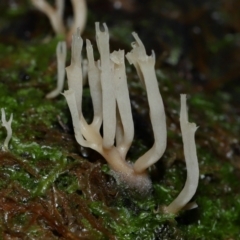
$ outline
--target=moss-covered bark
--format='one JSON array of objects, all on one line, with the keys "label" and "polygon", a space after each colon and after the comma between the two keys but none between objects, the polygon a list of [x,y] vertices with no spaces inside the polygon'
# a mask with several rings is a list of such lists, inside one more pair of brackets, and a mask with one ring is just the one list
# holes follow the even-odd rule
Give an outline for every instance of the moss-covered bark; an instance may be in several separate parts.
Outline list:
[{"label": "moss-covered bark", "polygon": [[[50,100],[45,99],[45,95],[55,86],[56,76],[55,48],[58,38],[51,36],[52,32],[47,20],[43,15],[34,10],[26,1],[16,1],[15,7],[8,1],[0,3],[0,32],[1,36],[0,51],[0,106],[5,108],[7,118],[13,113],[13,137],[9,145],[10,152],[0,152],[0,239],[81,239],[238,239],[240,220],[240,157],[239,136],[240,128],[238,96],[240,88],[236,83],[239,78],[239,27],[235,22],[240,20],[238,1],[214,1],[210,2],[184,1],[181,6],[175,1],[149,1],[129,6],[122,1],[123,10],[114,10],[110,2],[104,2],[99,9],[99,1],[89,1],[89,21],[84,37],[94,39],[94,21],[107,21],[112,35],[111,49],[123,48],[129,50],[132,30],[139,33],[148,50],[155,49],[157,57],[157,75],[167,114],[168,138],[168,148],[162,160],[149,170],[154,184],[152,194],[146,198],[141,198],[118,187],[115,181],[109,174],[109,170],[104,159],[95,152],[78,146],[74,138],[69,111],[63,96]],[[186,175],[179,124],[179,93],[187,93],[189,97],[189,118],[200,127],[196,134],[200,171],[199,187],[193,200],[199,205],[197,209],[183,211],[177,216],[164,214],[162,207],[170,203],[183,187]],[[148,108],[145,93],[136,80],[135,70],[128,68],[128,77],[135,124],[135,140],[128,156],[133,161],[152,144],[152,136],[148,114]],[[92,114],[89,90],[87,85],[84,89],[84,114],[90,118]],[[0,128],[0,143],[3,143],[6,134],[5,129]],[[70,11],[67,4],[66,15]],[[32,18],[33,22],[26,21]]]}]

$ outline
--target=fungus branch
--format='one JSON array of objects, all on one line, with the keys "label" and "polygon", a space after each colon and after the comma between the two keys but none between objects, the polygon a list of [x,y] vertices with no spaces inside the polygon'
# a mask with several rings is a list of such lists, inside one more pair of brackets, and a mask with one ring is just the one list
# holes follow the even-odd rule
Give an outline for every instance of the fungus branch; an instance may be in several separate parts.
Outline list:
[{"label": "fungus branch", "polygon": [[55,98],[57,96],[62,92],[64,85],[65,73],[66,57],[67,51],[66,46],[66,42],[62,41],[63,42],[58,42],[56,50],[57,62],[57,85],[56,89],[55,89],[46,95],[46,98],[51,99],[51,98]]},{"label": "fungus branch", "polygon": [[3,149],[4,151],[8,151],[8,147],[10,140],[12,136],[12,130],[11,125],[13,118],[13,114],[11,114],[10,118],[7,122],[6,119],[5,111],[2,107],[1,112],[2,116],[1,120],[2,118],[2,126],[4,126],[6,128],[7,132],[7,136],[5,140],[3,145]]},{"label": "fungus branch", "polygon": [[153,51],[151,56],[147,56],[144,46],[139,38],[135,32],[133,35],[136,41],[137,42],[132,44],[133,48],[132,52],[127,54],[127,58],[131,64],[132,62],[137,70],[140,79],[145,87],[147,94],[148,102],[150,110],[150,117],[152,125],[154,137],[155,141],[151,149],[148,151],[135,162],[134,166],[134,170],[139,173],[142,172],[160,159],[165,151],[166,147],[166,140],[167,136],[166,127],[166,121],[165,116],[164,107],[161,95],[159,91],[157,80],[154,68],[155,62],[155,55]]},{"label": "fungus branch", "polygon": [[70,41],[73,33],[75,33],[78,28],[79,28],[81,34],[85,28],[87,16],[87,7],[86,0],[71,0],[73,9],[74,19],[74,20],[69,31],[67,35],[68,41]]},{"label": "fungus branch", "polygon": [[191,199],[195,193],[197,189],[199,178],[199,172],[198,161],[195,142],[195,133],[197,128],[195,123],[189,123],[188,120],[186,100],[186,95],[181,93],[181,102],[180,119],[180,123],[183,141],[185,160],[186,160],[187,174],[187,179],[184,187],[180,193],[174,201],[167,207],[167,211],[171,213],[176,213],[184,207]]},{"label": "fungus branch", "polygon": [[96,23],[96,39],[98,48],[100,55],[100,67],[101,71],[100,71],[102,95],[102,100],[103,122],[103,148],[109,148],[113,147],[116,130],[116,106],[114,86],[113,75],[113,65],[110,61],[109,37],[108,29],[105,23],[104,26],[104,32],[100,31],[99,23]]},{"label": "fungus branch", "polygon": [[127,83],[127,79],[125,71],[124,56],[124,51],[119,50],[118,52],[116,51],[113,52],[110,57],[114,65],[114,75],[113,80],[115,87],[115,93],[117,105],[117,112],[116,135],[116,146],[121,155],[124,160],[127,153],[132,143],[134,135],[134,129],[130,101]]},{"label": "fungus branch", "polygon": [[64,0],[55,0],[56,9],[49,4],[49,3],[44,0],[31,0],[32,4],[39,10],[43,12],[49,19],[55,33],[58,34],[64,35],[65,33],[65,29],[63,21],[63,20]]},{"label": "fungus branch", "polygon": [[63,0],[55,0],[55,8],[49,4],[46,0],[31,0],[32,4],[39,10],[45,14],[49,19],[54,31],[56,34],[65,35],[67,40],[70,41],[73,32],[75,32],[77,28],[79,28],[81,33],[82,33],[85,27],[87,15],[87,9],[86,0],[71,0],[73,9],[74,17],[74,19],[70,29],[68,31],[67,29],[64,25],[63,14],[64,13],[65,1]]},{"label": "fungus branch", "polygon": [[98,132],[102,124],[102,96],[101,85],[100,74],[100,70],[97,65],[99,64],[94,60],[93,49],[90,41],[87,38],[86,42],[87,46],[86,46],[88,62],[88,81],[90,86],[91,92],[92,104],[93,102],[94,117],[93,121],[91,125],[94,130]]}]

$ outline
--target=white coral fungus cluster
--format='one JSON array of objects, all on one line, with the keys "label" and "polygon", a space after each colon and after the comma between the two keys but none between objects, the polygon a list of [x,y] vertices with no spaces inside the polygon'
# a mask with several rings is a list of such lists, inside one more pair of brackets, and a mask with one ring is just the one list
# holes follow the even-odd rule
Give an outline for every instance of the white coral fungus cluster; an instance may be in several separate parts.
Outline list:
[{"label": "white coral fungus cluster", "polygon": [[[100,59],[95,61],[93,53],[93,49],[90,41],[86,39],[86,45],[88,64],[88,77],[94,112],[94,118],[89,125],[82,114],[82,83],[83,85],[81,54],[83,42],[79,32],[73,35],[71,65],[66,68],[68,81],[69,90],[64,92],[71,114],[73,123],[76,141],[82,146],[96,150],[105,158],[118,181],[142,192],[148,191],[151,187],[151,182],[147,173],[148,168],[161,158],[166,148],[166,141],[167,137],[166,122],[164,107],[161,95],[159,89],[154,67],[155,63],[155,56],[153,51],[151,57],[146,54],[145,47],[136,33],[132,33],[136,42],[132,43],[133,50],[125,55],[129,63],[134,65],[140,80],[146,91],[150,112],[150,116],[154,137],[154,144],[150,149],[133,164],[129,164],[126,160],[126,155],[132,143],[134,135],[134,128],[126,75],[124,57],[124,51],[121,50],[110,53],[109,44],[109,34],[106,24],[104,24],[104,31],[100,30],[99,23],[96,23],[96,37],[97,45],[100,55]],[[197,128],[194,124],[188,122],[186,100],[186,95],[181,95],[181,106],[180,121],[184,147],[187,169],[187,181],[180,195],[165,209],[169,212],[176,213],[185,206],[195,193],[197,188],[199,175],[198,164],[194,135]],[[100,133],[101,125],[103,129],[103,134]]]}]

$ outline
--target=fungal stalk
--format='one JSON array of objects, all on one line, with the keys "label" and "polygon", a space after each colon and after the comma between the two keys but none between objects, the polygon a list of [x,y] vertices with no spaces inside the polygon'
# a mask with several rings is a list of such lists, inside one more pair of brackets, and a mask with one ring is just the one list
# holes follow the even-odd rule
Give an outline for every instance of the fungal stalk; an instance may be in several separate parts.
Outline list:
[{"label": "fungal stalk", "polygon": [[57,87],[52,91],[46,95],[46,98],[51,99],[56,97],[63,91],[65,75],[66,57],[67,52],[66,43],[67,42],[62,41],[60,42],[58,42],[56,50],[57,62]]},{"label": "fungal stalk", "polygon": [[171,213],[176,213],[184,207],[191,199],[195,193],[197,189],[199,178],[199,171],[197,154],[196,149],[195,138],[195,134],[197,127],[195,123],[189,123],[188,118],[186,100],[186,95],[181,93],[181,101],[180,120],[180,124],[182,135],[184,150],[184,154],[186,163],[187,173],[187,179],[184,187],[180,193],[174,201],[168,206],[166,210]]},{"label": "fungal stalk", "polygon": [[7,136],[4,142],[3,147],[3,151],[8,151],[8,146],[12,136],[12,130],[11,125],[13,118],[13,114],[11,114],[10,118],[7,122],[6,117],[5,111],[2,107],[1,112],[2,116],[1,117],[2,122],[2,126],[6,128],[7,132]]},{"label": "fungal stalk", "polygon": [[[98,50],[100,54],[100,59],[95,61],[93,52],[93,48],[90,41],[86,39],[86,45],[88,64],[88,77],[93,106],[94,117],[91,123],[87,123],[82,112],[82,94],[83,76],[81,56],[83,41],[80,35],[80,31],[73,35],[72,42],[72,49],[71,64],[66,68],[69,90],[65,91],[64,94],[68,104],[72,118],[76,140],[82,146],[96,150],[105,158],[109,165],[112,173],[118,182],[126,185],[130,188],[135,189],[142,193],[150,192],[151,186],[151,181],[147,173],[148,168],[161,158],[166,148],[166,142],[167,135],[165,111],[154,68],[155,62],[155,54],[148,56],[142,42],[136,33],[132,33],[135,40],[132,51],[126,55],[129,63],[134,65],[137,71],[140,80],[146,91],[150,113],[150,118],[152,126],[154,138],[154,145],[133,164],[126,161],[126,155],[132,143],[134,135],[134,128],[125,67],[124,54],[123,50],[115,51],[110,54],[109,43],[109,35],[107,26],[103,23],[104,31],[100,30],[99,23],[96,23],[96,39]],[[181,101],[181,128],[183,136],[184,151],[186,159],[188,175],[186,184],[179,197],[170,204],[167,208],[168,212],[177,213],[191,198],[195,192],[198,182],[198,167],[194,137],[194,133],[196,129],[195,125],[189,124],[187,119],[186,100],[186,96],[182,94]],[[102,135],[100,131],[101,126],[103,130]]]}]

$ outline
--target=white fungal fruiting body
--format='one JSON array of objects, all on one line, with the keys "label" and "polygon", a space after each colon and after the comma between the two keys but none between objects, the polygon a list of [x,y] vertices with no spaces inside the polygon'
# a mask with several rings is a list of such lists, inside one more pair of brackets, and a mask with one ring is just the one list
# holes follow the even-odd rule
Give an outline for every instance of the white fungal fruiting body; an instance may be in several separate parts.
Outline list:
[{"label": "white fungal fruiting body", "polygon": [[55,0],[55,2],[56,8],[52,7],[46,0],[31,0],[32,4],[39,10],[43,12],[48,18],[49,19],[55,33],[64,35],[65,33],[65,29],[63,21],[64,2],[64,0]]},{"label": "white fungal fruiting body", "polygon": [[71,0],[72,5],[73,9],[73,11],[74,19],[70,29],[67,35],[68,35],[68,40],[70,40],[72,36],[72,34],[76,32],[78,28],[79,29],[81,34],[85,28],[86,24],[87,16],[87,7],[86,0]]},{"label": "white fungal fruiting body", "polygon": [[6,120],[6,116],[5,111],[2,107],[1,112],[2,116],[1,121],[2,119],[2,126],[4,126],[6,128],[7,132],[7,136],[5,140],[3,145],[3,149],[4,151],[8,151],[8,146],[12,136],[12,130],[11,125],[13,118],[13,114],[11,114],[10,118],[7,122]]},{"label": "white fungal fruiting body", "polygon": [[144,47],[136,34],[134,36],[137,41],[132,52],[127,54],[128,60],[135,65],[138,70],[139,78],[142,79],[143,84],[146,90],[150,111],[150,117],[152,125],[154,137],[154,143],[151,149],[148,151],[135,162],[134,166],[134,170],[139,173],[143,171],[149,167],[161,158],[166,148],[166,138],[167,134],[166,129],[166,122],[164,108],[162,99],[161,95],[159,91],[157,80],[154,68],[155,62],[155,55],[153,51],[152,56],[147,56]]},{"label": "white fungal fruiting body", "polygon": [[180,193],[174,201],[168,206],[166,210],[171,213],[176,213],[184,207],[191,199],[195,193],[197,189],[199,178],[199,172],[198,161],[195,142],[195,134],[197,127],[195,123],[189,123],[188,118],[186,100],[186,95],[181,93],[181,102],[180,119],[180,123],[183,141],[185,160],[186,160],[187,174],[187,179],[184,187]]},{"label": "white fungal fruiting body", "polygon": [[63,91],[65,75],[65,71],[66,59],[67,51],[66,42],[62,41],[60,42],[58,42],[56,50],[57,62],[57,87],[52,91],[46,95],[46,98],[51,99],[56,97]]},{"label": "white fungal fruiting body", "polygon": [[86,24],[87,14],[87,9],[86,0],[71,0],[72,3],[73,11],[74,16],[73,21],[69,30],[64,26],[64,22],[63,17],[64,13],[65,1],[63,0],[55,0],[55,7],[51,6],[46,0],[31,0],[32,4],[39,10],[45,14],[48,18],[49,19],[55,33],[58,34],[62,35],[66,35],[66,39],[69,40],[74,32],[79,28],[80,32],[82,33],[84,29]]},{"label": "white fungal fruiting body", "polygon": [[[76,140],[82,146],[91,148],[99,152],[107,161],[117,181],[123,183],[144,193],[148,192],[151,187],[151,181],[148,176],[147,169],[153,164],[161,158],[166,148],[166,141],[167,135],[165,111],[156,76],[154,68],[155,62],[154,51],[151,56],[147,55],[143,44],[136,33],[132,33],[136,41],[133,45],[133,50],[126,55],[129,62],[134,65],[136,69],[141,82],[147,93],[148,102],[150,111],[150,118],[154,135],[154,143],[151,149],[142,156],[132,165],[126,161],[126,155],[132,143],[134,134],[134,129],[129,94],[128,89],[124,58],[124,51],[121,50],[110,53],[109,46],[109,34],[106,24],[104,24],[104,31],[100,30],[99,23],[96,23],[96,39],[98,48],[100,55],[100,60],[96,61],[94,59],[92,46],[89,40],[86,41],[86,45],[88,62],[88,78],[93,105],[94,117],[91,124],[87,123],[82,113],[82,84],[83,86],[81,55],[83,41],[80,36],[80,31],[73,35],[72,44],[72,52],[71,65],[66,68],[68,81],[69,90],[65,91],[64,95],[66,99],[71,113]],[[188,179],[181,196],[186,194],[187,197],[179,198],[169,205],[168,212],[176,213],[187,203],[196,191],[198,175],[197,176],[198,168],[194,138],[195,128],[187,122],[186,107],[186,101],[182,95],[181,100],[181,128],[183,135],[184,151],[187,163]],[[100,127],[103,126],[103,135],[100,134]],[[192,177],[192,171],[196,176]]]}]

